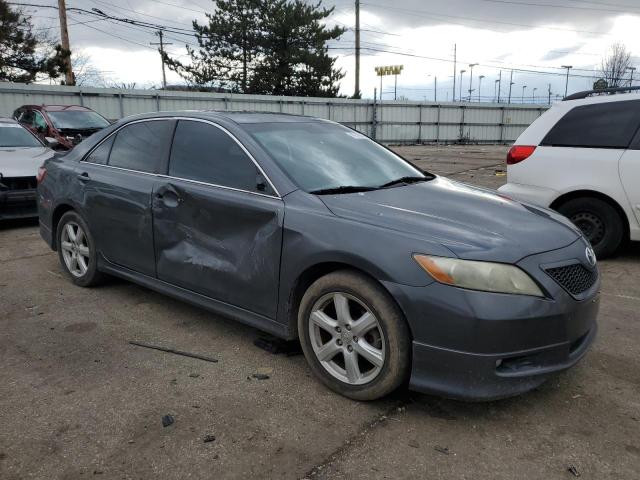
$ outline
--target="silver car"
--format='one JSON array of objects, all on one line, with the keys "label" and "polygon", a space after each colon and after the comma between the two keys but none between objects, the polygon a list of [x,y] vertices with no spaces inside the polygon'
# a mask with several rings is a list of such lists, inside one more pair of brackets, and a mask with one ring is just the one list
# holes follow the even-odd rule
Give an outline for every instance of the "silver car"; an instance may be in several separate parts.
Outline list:
[{"label": "silver car", "polygon": [[33,134],[14,120],[0,117],[0,219],[37,217],[36,191],[38,170],[45,160],[53,156],[54,152],[46,146]]}]

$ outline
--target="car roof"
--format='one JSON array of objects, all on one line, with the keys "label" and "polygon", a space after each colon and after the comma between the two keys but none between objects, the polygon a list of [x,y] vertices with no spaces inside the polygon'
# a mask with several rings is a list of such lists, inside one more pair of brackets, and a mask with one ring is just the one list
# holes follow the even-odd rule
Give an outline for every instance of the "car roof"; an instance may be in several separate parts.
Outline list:
[{"label": "car roof", "polygon": [[43,111],[92,111],[91,109],[83,106],[77,105],[24,105],[19,108],[26,108]]},{"label": "car roof", "polygon": [[608,94],[589,96],[584,98],[572,100],[564,100],[563,102],[555,103],[551,108],[556,108],[562,106],[568,106],[567,110],[576,106],[600,103],[616,102],[623,101],[640,100],[640,95],[637,93],[619,93],[615,94]]},{"label": "car roof", "polygon": [[314,117],[281,113],[260,112],[248,111],[228,111],[206,110],[182,110],[178,111],[173,111],[153,112],[135,115],[124,118],[120,120],[126,122],[130,121],[154,118],[171,117],[183,117],[216,120],[224,120],[238,124],[269,123],[291,123],[328,122],[330,121]]}]

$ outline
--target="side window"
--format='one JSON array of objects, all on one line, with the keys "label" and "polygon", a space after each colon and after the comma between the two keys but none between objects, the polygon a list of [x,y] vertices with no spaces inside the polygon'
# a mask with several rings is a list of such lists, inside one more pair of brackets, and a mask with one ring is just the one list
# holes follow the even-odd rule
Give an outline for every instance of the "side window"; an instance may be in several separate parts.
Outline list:
[{"label": "side window", "polygon": [[34,126],[34,120],[33,111],[30,111],[27,110],[23,111],[19,119],[19,122],[26,124],[30,126]]},{"label": "side window", "polygon": [[544,146],[598,148],[616,148],[623,149],[628,147],[633,136],[640,125],[640,100],[601,103],[576,107],[563,116],[540,143]]},{"label": "side window", "polygon": [[169,175],[175,177],[194,180],[217,185],[251,191],[266,191],[262,188],[258,188],[258,170],[253,162],[236,142],[224,131],[207,123],[192,121],[180,120],[177,126],[173,142],[169,164]]},{"label": "side window", "polygon": [[108,162],[110,152],[115,139],[115,135],[112,135],[106,140],[97,147],[90,155],[86,157],[84,161],[88,162],[102,165],[106,165]]},{"label": "side window", "polygon": [[40,112],[34,111],[34,121],[33,126],[37,129],[47,130],[47,126],[46,122],[44,118]]},{"label": "side window", "polygon": [[112,147],[108,164],[111,166],[152,173],[158,172],[164,159],[165,160],[174,122],[166,120],[157,121],[145,121],[131,124],[122,128],[117,134]]}]

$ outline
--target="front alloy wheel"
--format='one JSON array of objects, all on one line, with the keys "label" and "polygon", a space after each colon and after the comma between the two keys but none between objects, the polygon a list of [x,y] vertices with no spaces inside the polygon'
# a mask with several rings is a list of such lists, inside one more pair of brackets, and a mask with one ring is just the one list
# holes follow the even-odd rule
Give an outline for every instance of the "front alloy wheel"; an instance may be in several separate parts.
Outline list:
[{"label": "front alloy wheel", "polygon": [[358,299],[344,292],[334,292],[324,296],[316,302],[309,318],[309,334],[314,353],[325,370],[340,381],[353,385],[359,385],[372,381],[380,373],[385,361],[385,345],[383,332],[375,315]]},{"label": "front alloy wheel", "polygon": [[321,277],[308,288],[301,301],[298,312],[298,330],[302,349],[313,373],[329,388],[347,397],[358,400],[374,400],[390,393],[408,379],[411,355],[411,336],[405,319],[393,298],[377,281],[361,273],[351,270],[340,270]]}]

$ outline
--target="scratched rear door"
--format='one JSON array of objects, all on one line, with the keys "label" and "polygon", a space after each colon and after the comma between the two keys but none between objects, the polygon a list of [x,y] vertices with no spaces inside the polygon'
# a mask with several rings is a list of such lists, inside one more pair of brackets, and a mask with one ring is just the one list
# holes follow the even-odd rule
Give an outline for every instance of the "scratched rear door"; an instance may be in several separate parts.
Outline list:
[{"label": "scratched rear door", "polygon": [[276,313],[284,205],[240,144],[223,129],[210,123],[190,120],[180,120],[176,129],[166,177],[158,181],[154,189],[153,202],[154,236],[157,275],[159,279],[238,307],[275,319]]}]

